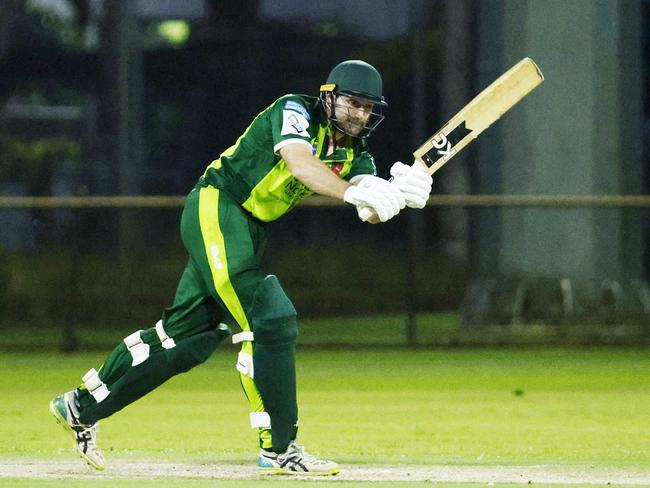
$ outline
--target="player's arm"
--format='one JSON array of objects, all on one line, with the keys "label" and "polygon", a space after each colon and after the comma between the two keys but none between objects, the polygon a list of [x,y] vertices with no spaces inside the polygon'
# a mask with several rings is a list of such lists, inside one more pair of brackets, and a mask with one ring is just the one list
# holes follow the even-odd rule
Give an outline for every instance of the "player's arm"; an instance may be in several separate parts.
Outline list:
[{"label": "player's arm", "polygon": [[362,184],[357,185],[351,184],[340,178],[333,172],[319,159],[312,155],[310,147],[304,144],[297,143],[285,145],[278,151],[286,163],[293,176],[314,192],[323,195],[341,199],[359,208],[366,206],[373,208],[376,217],[366,221],[370,223],[384,222],[398,214],[405,204],[400,192],[386,181],[369,175]]},{"label": "player's arm", "polygon": [[296,143],[286,145],[279,150],[280,154],[286,163],[293,176],[307,186],[312,191],[319,194],[343,200],[346,191],[351,185],[346,181],[340,178],[333,172],[319,159],[311,154],[311,149],[308,145]]}]

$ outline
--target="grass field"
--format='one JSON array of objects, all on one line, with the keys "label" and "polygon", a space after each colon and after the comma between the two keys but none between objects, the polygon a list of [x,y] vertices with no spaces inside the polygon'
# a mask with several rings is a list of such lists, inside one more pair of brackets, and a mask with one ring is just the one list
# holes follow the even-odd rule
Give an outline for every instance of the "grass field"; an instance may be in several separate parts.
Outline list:
[{"label": "grass field", "polygon": [[[381,483],[387,486],[481,486],[532,482],[537,486],[625,484],[629,486],[650,485],[650,354],[648,349],[537,349],[522,350],[502,349],[389,351],[385,350],[298,350],[298,373],[300,412],[300,440],[312,451],[342,464],[341,476],[328,480],[313,481],[261,478],[266,483],[297,482],[301,488],[330,481],[345,487]],[[87,368],[100,366],[105,354],[1,353],[0,395],[3,407],[0,411],[0,486],[86,486],[89,478],[103,486],[214,486],[259,486],[260,478],[251,468],[256,456],[256,434],[248,427],[248,410],[234,370],[235,353],[232,347],[217,352],[206,364],[176,378],[132,406],[101,423],[100,441],[107,458],[108,470],[100,474],[89,472],[70,450],[70,441],[50,417],[46,406],[53,395],[75,385]]]},{"label": "grass field", "polygon": [[[572,346],[593,345],[610,346],[650,346],[650,328],[646,325],[630,323],[605,324],[564,324],[560,325],[517,323],[508,325],[469,327],[461,326],[458,313],[420,313],[417,317],[417,344],[427,348],[505,346],[551,346],[555,345]],[[299,347],[306,348],[404,348],[407,344],[404,314],[366,315],[318,318],[300,318]],[[4,326],[0,323],[0,353],[18,351],[33,352],[58,351],[63,341],[61,323],[24,322],[19,325]],[[121,338],[142,327],[142,322],[105,325],[101,323],[75,323],[74,332],[80,350],[108,351]]]}]

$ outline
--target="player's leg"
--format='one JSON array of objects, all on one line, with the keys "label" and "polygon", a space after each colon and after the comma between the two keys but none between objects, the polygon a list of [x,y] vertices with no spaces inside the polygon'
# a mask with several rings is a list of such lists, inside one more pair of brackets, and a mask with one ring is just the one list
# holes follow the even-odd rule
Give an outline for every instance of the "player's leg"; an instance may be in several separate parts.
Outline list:
[{"label": "player's leg", "polygon": [[[301,460],[308,465],[309,474],[333,474],[339,470],[334,463],[321,462],[308,455],[294,443],[297,431],[297,412],[294,350],[297,333],[296,311],[275,276],[264,276],[259,267],[259,257],[265,241],[264,225],[251,218],[225,193],[209,187],[201,189],[197,195],[199,210],[196,221],[185,222],[201,229],[203,243],[193,243],[198,248],[190,254],[207,256],[206,281],[212,281],[215,298],[224,304],[243,331],[233,337],[233,341],[244,342],[236,364],[244,390],[251,404],[251,426],[259,429],[261,446],[266,454],[263,467],[279,469],[294,467],[293,461]],[[282,466],[277,462],[280,457]]]},{"label": "player's leg", "polygon": [[107,417],[143,396],[176,374],[186,371],[206,360],[220,343],[230,332],[226,325],[215,322],[215,317],[223,315],[211,297],[202,292],[196,281],[198,275],[191,261],[187,267],[180,282],[173,307],[165,311],[163,318],[155,327],[130,335],[114,348],[98,372],[94,368],[84,375],[82,385],[76,389],[56,397],[50,404],[50,410],[60,424],[73,436],[76,449],[88,464],[98,469],[104,469],[104,458],[96,443],[97,420]]},{"label": "player's leg", "polygon": [[212,298],[194,260],[190,258],[177,289],[173,306],[165,311],[162,319],[154,327],[136,332],[128,336],[114,348],[98,372],[93,368],[84,375],[82,386],[72,391],[58,396],[50,403],[50,410],[60,424],[73,435],[77,449],[83,458],[92,466],[103,470],[104,462],[95,440],[97,421],[112,414],[146,394],[176,374],[186,371],[206,360],[222,340],[229,335],[229,329],[217,321],[227,313],[224,308]]},{"label": "player's leg", "polygon": [[234,341],[241,338],[244,343],[237,364],[242,384],[253,409],[250,426],[259,428],[261,448],[257,465],[267,472],[274,474],[334,475],[340,472],[335,462],[320,460],[307,453],[303,447],[295,443],[297,432],[297,415],[295,361],[295,340],[298,332],[295,309],[275,276],[270,275],[260,282],[255,290],[249,316],[253,336],[246,332],[233,336]]},{"label": "player's leg", "polygon": [[[242,375],[242,385],[253,407],[251,418],[254,425],[263,429],[262,435],[264,447],[274,447],[280,452],[286,449],[296,432],[297,415],[293,350],[293,342],[297,333],[295,311],[284,293],[268,294],[269,287],[266,283],[278,284],[272,288],[280,289],[276,277],[269,281],[259,267],[259,257],[265,242],[265,225],[249,217],[227,193],[211,187],[206,187],[188,196],[188,205],[195,201],[198,208],[194,219],[183,219],[186,235],[196,235],[197,231],[191,231],[191,227],[200,230],[202,241],[184,241],[192,256],[205,256],[206,266],[201,268],[205,273],[205,282],[211,282],[215,299],[223,303],[244,333],[234,337],[245,338],[243,348],[238,357],[238,369]],[[260,347],[264,358],[264,345],[260,346],[257,339],[252,341],[254,324],[268,317],[274,316],[273,324],[277,330],[266,334],[261,332],[261,343],[285,342],[289,345],[276,348],[275,362],[282,370],[282,379],[272,393],[265,395],[261,394],[257,384],[259,379],[266,380],[271,376],[271,370],[267,373],[264,365],[255,372],[254,356]],[[262,386],[265,392],[274,388]],[[279,296],[282,303],[276,303]]]},{"label": "player's leg", "polygon": [[80,406],[80,421],[88,425],[111,415],[148,393],[175,375],[188,370],[208,359],[222,340],[230,334],[226,325],[219,326],[215,318],[223,316],[223,312],[217,308],[207,292],[194,262],[190,259],[178,286],[173,306],[165,311],[162,319],[154,327],[136,332],[128,336],[112,350],[98,373],[91,371],[77,392]]},{"label": "player's leg", "polygon": [[[156,341],[150,337],[150,330],[142,332],[140,336],[142,341],[138,347],[143,348],[149,346],[149,356],[143,362],[133,366],[133,356],[125,354],[121,344],[110,354],[105,365],[110,365],[105,376],[103,367],[98,373],[93,367],[83,378],[83,384],[78,388],[55,397],[50,404],[50,410],[60,424],[73,436],[76,449],[88,464],[99,470],[104,469],[104,459],[96,440],[98,420],[109,416],[148,393],[176,374],[185,371],[207,359],[222,340],[229,335],[229,329],[222,323],[220,328],[214,328],[180,340],[172,347],[160,350],[148,344]],[[122,368],[128,361],[129,367]]]}]

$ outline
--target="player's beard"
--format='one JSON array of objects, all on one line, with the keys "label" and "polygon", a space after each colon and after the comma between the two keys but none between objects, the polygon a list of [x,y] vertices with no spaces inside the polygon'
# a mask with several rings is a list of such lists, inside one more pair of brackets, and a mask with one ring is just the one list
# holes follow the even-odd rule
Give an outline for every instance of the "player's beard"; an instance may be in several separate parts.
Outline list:
[{"label": "player's beard", "polygon": [[337,117],[337,123],[342,130],[346,133],[353,136],[358,136],[362,131],[365,127],[367,121],[357,117],[353,117],[348,114],[344,114],[341,118]]}]

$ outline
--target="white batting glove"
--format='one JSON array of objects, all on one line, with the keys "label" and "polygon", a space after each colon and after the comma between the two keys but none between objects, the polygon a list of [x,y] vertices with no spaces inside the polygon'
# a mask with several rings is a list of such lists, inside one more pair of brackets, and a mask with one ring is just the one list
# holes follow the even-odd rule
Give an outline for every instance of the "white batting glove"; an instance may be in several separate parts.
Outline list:
[{"label": "white batting glove", "polygon": [[413,166],[409,166],[399,161],[394,163],[390,170],[392,177],[392,184],[396,186],[405,198],[406,206],[419,209],[424,208],[431,192],[432,186],[432,177],[421,164],[416,161]]},{"label": "white batting glove", "polygon": [[344,201],[355,205],[361,219],[361,209],[367,208],[371,213],[375,213],[381,222],[385,222],[396,216],[406,203],[405,199],[397,187],[391,183],[375,176],[368,175],[359,179],[345,191]]}]

